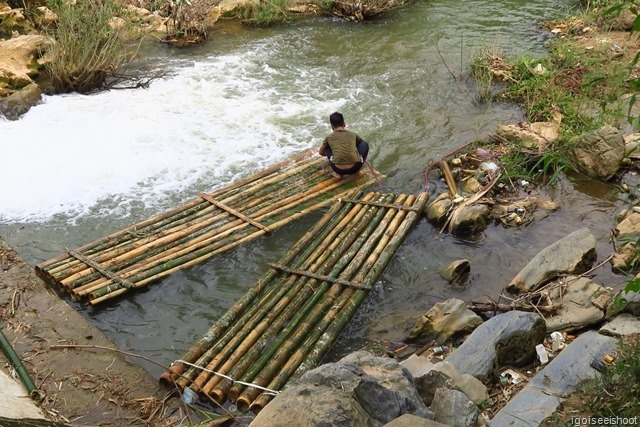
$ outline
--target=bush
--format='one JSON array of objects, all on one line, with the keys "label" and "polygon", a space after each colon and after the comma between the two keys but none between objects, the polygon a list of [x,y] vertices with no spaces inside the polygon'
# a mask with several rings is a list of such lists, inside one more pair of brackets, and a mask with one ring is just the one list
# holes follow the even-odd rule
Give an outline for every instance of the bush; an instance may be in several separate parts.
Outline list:
[{"label": "bush", "polygon": [[120,20],[117,26],[113,18],[122,14],[122,9],[112,0],[81,0],[74,4],[64,1],[55,3],[50,6],[57,14],[59,18],[58,25],[47,33],[56,41],[51,49],[51,60],[46,66],[52,81],[52,89],[54,93],[62,93],[73,92],[86,93],[105,88],[109,77],[114,77],[117,81],[116,69],[131,60],[134,56],[129,49],[129,38],[132,34],[130,25],[124,20]]}]

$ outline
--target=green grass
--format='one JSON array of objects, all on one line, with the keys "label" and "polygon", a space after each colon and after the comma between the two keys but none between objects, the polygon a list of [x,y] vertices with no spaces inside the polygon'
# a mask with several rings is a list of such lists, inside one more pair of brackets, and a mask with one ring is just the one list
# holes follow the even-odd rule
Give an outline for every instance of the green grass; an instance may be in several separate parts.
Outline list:
[{"label": "green grass", "polygon": [[240,13],[243,24],[260,27],[265,27],[283,23],[290,20],[290,15],[288,11],[290,4],[290,0],[256,0],[245,5],[240,8]]}]

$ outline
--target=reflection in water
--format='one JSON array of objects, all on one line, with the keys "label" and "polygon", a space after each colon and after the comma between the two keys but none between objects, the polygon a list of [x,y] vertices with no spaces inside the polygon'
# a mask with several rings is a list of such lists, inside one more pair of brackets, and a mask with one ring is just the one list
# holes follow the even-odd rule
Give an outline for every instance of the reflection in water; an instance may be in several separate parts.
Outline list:
[{"label": "reflection in water", "polygon": [[[18,122],[0,121],[0,232],[32,265],[146,218],[308,148],[317,147],[328,130],[327,115],[336,109],[344,112],[349,126],[371,143],[370,161],[388,177],[381,183],[384,191],[415,193],[424,189],[424,170],[430,162],[457,147],[494,130],[497,125],[520,120],[521,112],[509,105],[474,103],[475,86],[465,73],[476,48],[490,44],[507,54],[543,55],[544,34],[537,29],[536,20],[552,15],[559,8],[557,0],[470,2],[439,0],[419,3],[364,25],[323,18],[262,30],[242,28],[232,24],[221,25],[209,44],[193,50],[149,49],[146,60],[167,67],[173,74],[143,90],[106,92],[89,96],[72,95],[48,97]],[[453,296],[468,299],[497,295],[527,259],[559,237],[587,224],[595,228],[601,256],[609,254],[603,227],[609,227],[615,199],[598,200],[579,193],[568,183],[553,196],[563,208],[542,222],[519,230],[490,226],[481,242],[466,245],[447,235],[437,236],[437,230],[423,222],[413,231],[340,341],[336,355],[370,337],[401,339],[407,323],[438,301]],[[177,358],[263,273],[266,263],[276,260],[322,215],[317,212],[270,235],[174,275],[133,296],[93,310],[76,305],[121,347],[168,364]],[[464,289],[448,287],[437,271],[455,259],[470,259],[472,277]],[[144,364],[156,375],[159,368]]]}]

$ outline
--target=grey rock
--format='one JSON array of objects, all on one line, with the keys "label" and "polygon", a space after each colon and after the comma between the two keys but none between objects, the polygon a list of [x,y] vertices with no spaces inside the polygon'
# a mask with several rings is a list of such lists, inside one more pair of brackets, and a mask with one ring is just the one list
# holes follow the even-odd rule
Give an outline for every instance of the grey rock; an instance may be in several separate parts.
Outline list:
[{"label": "grey rock", "polygon": [[418,320],[408,335],[408,339],[415,339],[419,337],[429,339],[434,339],[442,343],[446,341],[457,334],[468,333],[482,323],[482,319],[476,314],[468,309],[465,301],[453,298],[436,304],[422,316]]},{"label": "grey rock", "polygon": [[468,280],[470,271],[470,264],[468,260],[464,259],[460,260],[456,260],[449,265],[440,271],[440,276],[444,279],[453,284],[460,285],[464,284]]},{"label": "grey rock", "polygon": [[433,369],[444,374],[448,377],[447,383],[449,387],[463,392],[473,403],[479,405],[489,399],[487,388],[481,381],[469,374],[462,374],[451,364],[446,360],[436,364]]},{"label": "grey rock", "polygon": [[525,388],[518,393],[505,407],[504,406],[488,424],[492,427],[505,427],[509,426],[518,427],[525,425],[528,427],[535,427],[539,425],[555,411],[561,403],[562,399],[558,397],[546,394],[541,391],[535,389]]},{"label": "grey rock", "polygon": [[464,343],[445,360],[450,363],[462,374],[466,373],[483,380],[495,374],[495,369],[507,365],[518,367],[531,363],[535,357],[535,346],[543,341],[546,331],[545,321],[538,314],[516,311],[510,311],[496,316],[483,323],[466,339]]},{"label": "grey rock", "polygon": [[388,423],[383,426],[386,427],[448,427],[447,425],[431,420],[426,419],[410,414],[405,414]]},{"label": "grey rock", "polygon": [[472,402],[460,391],[441,388],[436,390],[432,404],[430,408],[435,415],[435,420],[453,427],[461,427],[474,426],[478,418],[478,407]]},{"label": "grey rock", "polygon": [[584,173],[593,178],[608,180],[616,174],[622,163],[625,153],[625,145],[624,138],[616,128],[610,126],[606,126],[596,131],[585,135],[583,135],[573,138],[571,142],[577,147],[573,152],[574,157],[579,168]]},{"label": "grey rock", "polygon": [[640,333],[640,319],[630,314],[623,313],[617,316],[612,320],[606,323],[599,331],[602,334],[610,336],[625,336]]},{"label": "grey rock", "polygon": [[602,361],[604,356],[615,351],[618,341],[614,338],[601,335],[594,331],[589,331],[580,335],[531,380],[528,386],[542,390],[550,394],[565,397],[571,392],[583,381],[590,378],[595,378],[597,371],[590,366],[592,360]]},{"label": "grey rock", "polygon": [[0,101],[0,114],[5,116],[8,120],[15,120],[24,114],[33,106],[40,102],[42,93],[41,89],[36,83],[31,83]]},{"label": "grey rock", "polygon": [[542,250],[521,270],[508,286],[507,290],[512,293],[532,292],[547,282],[562,274],[580,274],[588,270],[593,264],[596,258],[596,239],[586,227],[574,232]]},{"label": "grey rock", "polygon": [[287,388],[259,413],[251,424],[252,427],[280,426],[284,425],[329,426],[361,426],[371,427],[380,426],[406,413],[410,413],[423,418],[433,419],[433,415],[424,404],[414,387],[409,372],[392,359],[376,357],[364,351],[360,351],[349,355],[337,362],[323,365],[306,373],[295,383]]},{"label": "grey rock", "polygon": [[428,358],[412,354],[411,356],[404,360],[400,362],[400,365],[407,369],[410,372],[414,379],[419,377],[425,374],[431,370],[435,366]]},{"label": "grey rock", "polygon": [[608,291],[590,279],[585,277],[568,277],[566,293],[562,297],[562,307],[556,315],[546,317],[548,332],[573,330],[582,328],[588,325],[594,324],[604,319],[605,313],[596,303],[599,296],[605,294],[608,298]]},{"label": "grey rock", "polygon": [[480,235],[487,228],[487,222],[490,217],[490,211],[488,206],[483,204],[475,204],[477,205],[463,206],[458,208],[452,217],[450,225],[452,234],[462,238],[469,238]]},{"label": "grey rock", "polygon": [[443,373],[435,370],[431,370],[425,374],[414,379],[414,384],[418,392],[426,406],[430,406],[433,402],[434,397],[437,390],[443,388],[453,388],[448,386],[449,377]]},{"label": "grey rock", "polygon": [[600,361],[607,354],[615,350],[617,343],[616,339],[601,335],[591,330],[581,335],[568,346],[531,380],[527,386],[503,408],[496,415],[490,423],[491,427],[520,426],[524,423],[529,426],[537,426],[545,419],[551,415],[567,396],[571,393],[585,380],[594,378],[598,372],[589,365],[593,359]]}]

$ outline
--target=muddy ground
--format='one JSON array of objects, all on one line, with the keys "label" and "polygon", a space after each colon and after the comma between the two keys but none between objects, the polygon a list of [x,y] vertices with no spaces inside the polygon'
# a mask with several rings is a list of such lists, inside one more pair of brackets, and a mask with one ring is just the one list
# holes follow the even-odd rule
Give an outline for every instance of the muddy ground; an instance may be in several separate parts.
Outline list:
[{"label": "muddy ground", "polygon": [[[161,388],[158,382],[134,362],[134,358],[118,352],[102,349],[98,347],[116,348],[114,344],[100,331],[71,307],[37,276],[31,267],[0,237],[0,326],[22,360],[35,383],[45,393],[41,406],[52,420],[75,425],[100,426],[151,425],[155,426],[174,425],[182,419],[184,412],[178,404],[178,399],[166,399],[169,390]],[[0,352],[0,369],[12,375],[11,365]],[[88,346],[67,348],[61,346]]]}]

